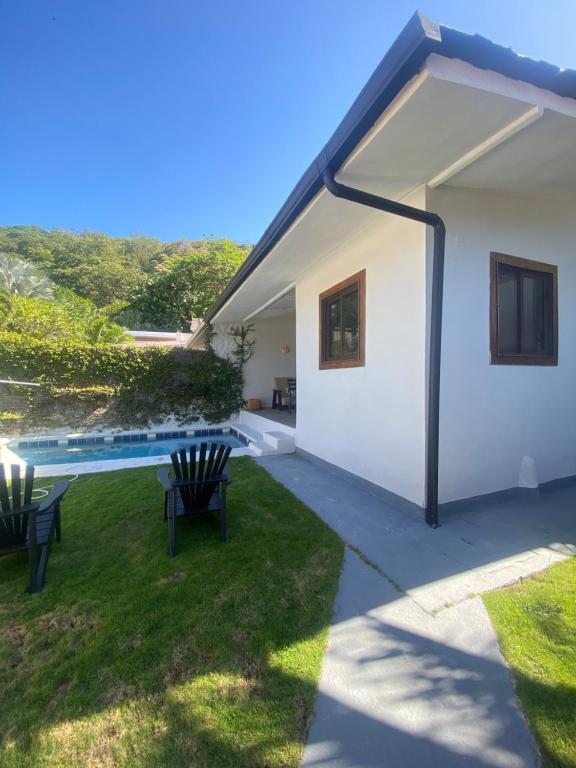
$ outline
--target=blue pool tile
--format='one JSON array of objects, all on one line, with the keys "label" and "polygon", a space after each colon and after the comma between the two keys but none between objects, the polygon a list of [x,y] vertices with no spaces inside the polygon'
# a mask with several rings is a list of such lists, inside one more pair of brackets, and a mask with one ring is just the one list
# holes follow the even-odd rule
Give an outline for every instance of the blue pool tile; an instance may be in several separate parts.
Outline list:
[{"label": "blue pool tile", "polygon": [[68,446],[76,446],[78,441],[76,440],[78,439],[68,439]]},{"label": "blue pool tile", "polygon": [[87,439],[85,438],[81,438],[79,439],[78,440],[78,445],[86,445],[87,443]]},{"label": "blue pool tile", "polygon": [[113,441],[114,443],[118,443],[122,441],[122,436],[118,435],[114,435],[113,437]]},{"label": "blue pool tile", "polygon": [[29,442],[27,441],[22,441],[18,443],[18,447],[21,448],[28,448],[29,446]]},{"label": "blue pool tile", "polygon": [[93,438],[87,438],[86,440],[86,444],[91,445],[93,445],[95,443],[95,439]]},{"label": "blue pool tile", "polygon": [[49,443],[49,447],[58,447],[58,440],[50,440]]},{"label": "blue pool tile", "polygon": [[187,437],[187,432],[185,431],[180,431],[179,433],[179,437]]},{"label": "blue pool tile", "polygon": [[102,444],[105,442],[105,438],[103,437],[96,437],[95,439],[95,443],[98,444]]}]

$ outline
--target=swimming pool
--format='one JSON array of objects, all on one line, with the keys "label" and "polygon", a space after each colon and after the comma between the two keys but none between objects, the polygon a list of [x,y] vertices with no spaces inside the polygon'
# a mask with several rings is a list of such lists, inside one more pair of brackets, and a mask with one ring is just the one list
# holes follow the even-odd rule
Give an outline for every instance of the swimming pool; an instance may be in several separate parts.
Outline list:
[{"label": "swimming pool", "polygon": [[235,434],[227,433],[222,435],[195,437],[183,437],[175,439],[166,439],[144,440],[137,442],[102,442],[78,445],[79,440],[69,440],[64,444],[45,446],[24,447],[19,445],[11,447],[12,452],[28,464],[41,465],[69,464],[120,459],[132,459],[165,456],[176,450],[188,447],[193,444],[198,445],[202,442],[223,442],[233,448],[246,448],[246,443]]}]

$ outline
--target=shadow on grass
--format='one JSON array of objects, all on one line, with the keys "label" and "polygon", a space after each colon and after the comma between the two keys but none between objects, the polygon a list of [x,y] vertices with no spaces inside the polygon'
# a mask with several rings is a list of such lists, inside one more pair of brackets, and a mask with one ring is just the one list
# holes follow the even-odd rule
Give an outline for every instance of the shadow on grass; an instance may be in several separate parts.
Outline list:
[{"label": "shadow on grass", "polygon": [[547,684],[514,670],[517,691],[526,714],[529,718],[534,733],[538,740],[544,764],[548,768],[574,768],[576,761],[576,685]]},{"label": "shadow on grass", "polygon": [[342,542],[315,515],[248,459],[233,461],[234,481],[229,493],[231,543],[222,545],[217,524],[209,520],[179,521],[178,556],[167,557],[167,530],[162,518],[162,492],[152,467],[82,477],[72,485],[63,506],[63,542],[53,546],[45,590],[39,595],[25,596],[26,562],[20,555],[0,559],[0,728],[3,766],[50,765],[297,766],[309,719],[343,553]]}]

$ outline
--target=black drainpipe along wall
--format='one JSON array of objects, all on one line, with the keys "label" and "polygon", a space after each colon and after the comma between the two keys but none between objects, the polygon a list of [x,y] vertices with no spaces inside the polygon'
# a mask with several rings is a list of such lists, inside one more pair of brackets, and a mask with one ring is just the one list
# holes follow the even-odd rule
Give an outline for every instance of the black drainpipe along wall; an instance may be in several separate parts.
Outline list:
[{"label": "black drainpipe along wall", "polygon": [[439,455],[439,422],[442,316],[444,271],[445,238],[446,230],[443,220],[436,214],[413,207],[344,185],[336,181],[332,172],[326,168],[322,174],[325,187],[335,196],[353,202],[422,223],[433,228],[434,239],[433,254],[430,334],[428,373],[427,425],[426,456],[426,500],[425,517],[427,524],[434,528],[438,527],[438,477]]}]

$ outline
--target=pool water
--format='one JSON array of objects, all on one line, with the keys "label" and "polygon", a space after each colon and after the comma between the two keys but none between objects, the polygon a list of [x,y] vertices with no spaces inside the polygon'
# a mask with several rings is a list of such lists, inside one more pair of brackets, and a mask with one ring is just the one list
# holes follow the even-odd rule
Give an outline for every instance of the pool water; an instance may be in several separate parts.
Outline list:
[{"label": "pool water", "polygon": [[154,457],[167,455],[176,450],[189,447],[193,444],[198,446],[202,442],[222,442],[234,448],[243,448],[247,446],[233,435],[226,434],[210,438],[206,437],[157,440],[132,443],[114,443],[79,446],[68,446],[28,448],[12,448],[14,452],[27,463],[36,465],[61,464],[67,464],[115,459]]}]

